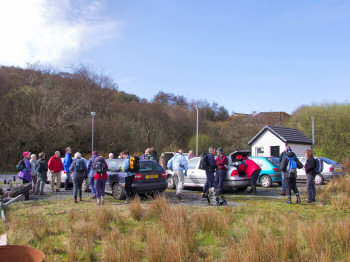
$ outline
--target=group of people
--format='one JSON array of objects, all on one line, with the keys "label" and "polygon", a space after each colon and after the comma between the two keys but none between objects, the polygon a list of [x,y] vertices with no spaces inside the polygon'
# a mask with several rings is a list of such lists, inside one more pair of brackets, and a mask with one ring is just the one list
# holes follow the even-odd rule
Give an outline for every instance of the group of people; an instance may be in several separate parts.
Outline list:
[{"label": "group of people", "polygon": [[[62,162],[60,152],[57,150],[47,163],[45,154],[41,152],[38,160],[36,155],[29,152],[23,152],[23,158],[16,166],[19,172],[18,177],[23,180],[23,183],[32,183],[33,192],[36,194],[44,195],[44,186],[47,180],[48,169],[51,174],[51,187],[52,191],[60,192],[61,172],[64,171],[66,175],[65,184],[65,189],[69,189],[70,178],[72,177],[74,202],[78,203],[78,195],[81,202],[82,200],[82,185],[87,176],[91,193],[91,198],[96,198],[99,205],[104,205],[105,188],[107,177],[108,165],[104,158],[98,155],[98,151],[93,151],[91,157],[86,164],[80,153],[76,152],[73,160],[71,147],[67,147],[64,159]],[[296,183],[297,169],[304,168],[307,175],[307,188],[308,198],[307,203],[315,202],[316,194],[315,180],[316,170],[316,162],[311,151],[306,149],[306,153],[307,160],[304,167],[292,150],[290,146],[286,145],[285,151],[280,155],[280,166],[282,178],[282,190],[281,195],[288,195],[288,200],[286,203],[292,204],[291,193],[292,189],[296,197],[296,203],[301,203],[300,196]],[[208,200],[210,193],[215,194],[217,202],[225,200],[223,196],[223,188],[224,182],[228,168],[228,160],[221,147],[218,148],[210,147],[208,154],[204,153],[201,157],[200,168],[205,170],[206,176],[206,181],[203,188],[202,195],[202,200]],[[184,184],[184,178],[187,174],[188,167],[187,160],[193,158],[193,153],[190,149],[187,159],[183,154],[182,148],[168,161],[166,167],[174,171],[177,198],[181,201]],[[238,169],[238,173],[245,173],[250,183],[251,188],[249,193],[256,194],[256,185],[261,169],[254,161],[238,154],[235,159],[240,162]],[[117,156],[126,160],[122,168],[125,178],[126,203],[129,203],[133,196],[132,185],[135,175],[131,167],[131,159],[129,151],[125,150]],[[157,160],[157,152],[152,148],[147,148],[140,159],[151,160]],[[113,159],[115,154],[109,153],[109,159]]]},{"label": "group of people", "polygon": [[[72,154],[72,149],[68,146],[63,162],[61,159],[61,155],[59,151],[56,151],[52,157],[47,161],[44,152],[40,153],[38,161],[36,155],[29,152],[23,152],[23,159],[18,163],[16,167],[19,172],[18,176],[23,182],[23,184],[32,183],[33,194],[37,194],[44,195],[44,186],[47,181],[47,173],[50,172],[51,176],[51,186],[52,192],[60,192],[61,178],[61,172],[64,171],[66,175],[65,184],[65,190],[69,189],[70,178],[72,179],[73,185],[73,192],[74,202],[78,204],[78,195],[81,202],[82,200],[82,185],[84,180],[88,177],[89,185],[91,192],[91,198],[96,198],[98,205],[104,205],[105,188],[107,177],[107,173],[108,167],[107,163],[103,157],[99,156],[97,151],[93,151],[91,157],[87,163],[82,157],[81,152],[76,152],[73,159]],[[126,159],[123,169],[125,176],[125,186],[127,202],[128,203],[133,195],[132,192],[132,183],[135,175],[131,172],[129,172],[129,161],[130,157],[128,151],[124,150],[120,155],[120,157]],[[115,157],[112,153],[108,155],[110,159]]]},{"label": "group of people", "polygon": [[292,205],[292,195],[291,193],[292,189],[296,197],[296,203],[301,203],[300,195],[297,186],[296,182],[297,176],[297,169],[303,168],[305,171],[307,179],[306,185],[308,198],[306,203],[311,203],[316,201],[316,191],[315,180],[317,165],[316,159],[314,158],[311,150],[306,150],[305,155],[307,159],[305,165],[301,163],[296,155],[292,150],[290,146],[286,145],[285,151],[281,153],[280,160],[280,166],[282,178],[282,190],[281,195],[285,196],[286,194],[288,197],[287,203]]}]

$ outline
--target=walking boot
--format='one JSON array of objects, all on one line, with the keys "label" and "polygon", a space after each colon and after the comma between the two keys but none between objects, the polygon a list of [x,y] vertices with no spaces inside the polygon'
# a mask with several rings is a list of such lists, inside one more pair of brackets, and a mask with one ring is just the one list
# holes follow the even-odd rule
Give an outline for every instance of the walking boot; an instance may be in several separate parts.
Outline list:
[{"label": "walking boot", "polygon": [[100,198],[97,198],[97,203],[95,204],[100,205]]},{"label": "walking boot", "polygon": [[292,204],[291,195],[290,196],[289,194],[288,199],[285,203],[290,204]]},{"label": "walking boot", "polygon": [[126,200],[125,200],[124,204],[129,204],[130,202],[130,197],[128,196],[126,196]]},{"label": "walking boot", "polygon": [[298,204],[302,203],[301,202],[300,196],[297,192],[296,196],[297,198],[296,203]]},{"label": "walking boot", "polygon": [[80,196],[80,201],[82,201],[82,196]]},{"label": "walking boot", "polygon": [[74,203],[78,203],[77,198],[74,198]]},{"label": "walking boot", "polygon": [[279,194],[282,196],[286,196],[286,192],[284,191],[283,191]]},{"label": "walking boot", "polygon": [[104,197],[101,197],[101,205],[104,205]]},{"label": "walking boot", "polygon": [[176,196],[178,200],[179,201],[183,200],[182,199],[181,193],[177,193]]},{"label": "walking boot", "polygon": [[92,194],[90,198],[91,199],[97,198],[96,197],[96,195],[94,194]]}]

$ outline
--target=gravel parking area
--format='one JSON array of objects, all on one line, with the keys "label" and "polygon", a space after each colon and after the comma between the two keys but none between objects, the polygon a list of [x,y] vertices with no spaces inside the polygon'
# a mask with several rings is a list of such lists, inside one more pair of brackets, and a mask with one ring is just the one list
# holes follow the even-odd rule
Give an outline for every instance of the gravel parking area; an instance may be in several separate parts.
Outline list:
[{"label": "gravel parking area", "polygon": [[[246,192],[250,189],[243,192],[238,192],[234,190],[233,191],[225,192],[225,196],[228,201],[228,206],[234,206],[239,205],[235,202],[230,200],[236,196],[238,196],[241,198],[246,198],[257,199],[261,198],[264,199],[268,198],[277,199],[285,198],[285,196],[280,196],[281,188],[278,184],[273,184],[270,188],[265,188],[258,186],[257,189],[257,195],[251,195]],[[72,196],[72,190],[66,190],[62,187],[60,192],[51,192],[51,188],[50,184],[46,184],[44,190],[46,195],[42,196],[38,195],[30,194],[30,200],[48,200],[53,201],[62,199],[66,199]],[[185,188],[183,195],[183,199],[180,203],[187,205],[199,205],[203,206],[208,205],[206,202],[201,201],[201,188]],[[7,174],[5,175],[0,175],[0,183],[11,180],[13,180],[14,176],[16,180],[12,183],[20,183],[20,181],[15,174]],[[170,202],[175,204],[179,204],[179,201],[177,201],[175,191],[173,190],[167,190],[165,193],[166,197],[170,200]],[[301,194],[306,193],[306,183],[298,183],[297,185]],[[90,196],[85,192],[83,198],[87,199]],[[318,188],[323,186],[317,186]]]}]

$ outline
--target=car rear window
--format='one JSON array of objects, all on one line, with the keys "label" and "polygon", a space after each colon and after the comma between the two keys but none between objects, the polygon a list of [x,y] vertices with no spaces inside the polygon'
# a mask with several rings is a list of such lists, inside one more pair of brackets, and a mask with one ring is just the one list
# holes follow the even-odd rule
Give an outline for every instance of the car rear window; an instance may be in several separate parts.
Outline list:
[{"label": "car rear window", "polygon": [[162,168],[157,162],[153,161],[140,161],[140,170],[141,172],[154,171],[162,171]]},{"label": "car rear window", "polygon": [[328,164],[332,165],[339,164],[339,163],[333,160],[327,158],[321,157],[319,158]]},{"label": "car rear window", "polygon": [[109,159],[107,160],[106,160],[108,167],[109,170],[114,171],[119,171],[123,165],[125,160],[123,159]]},{"label": "car rear window", "polygon": [[267,157],[266,159],[273,165],[277,167],[279,167],[280,166],[279,159],[280,158],[274,157]]}]

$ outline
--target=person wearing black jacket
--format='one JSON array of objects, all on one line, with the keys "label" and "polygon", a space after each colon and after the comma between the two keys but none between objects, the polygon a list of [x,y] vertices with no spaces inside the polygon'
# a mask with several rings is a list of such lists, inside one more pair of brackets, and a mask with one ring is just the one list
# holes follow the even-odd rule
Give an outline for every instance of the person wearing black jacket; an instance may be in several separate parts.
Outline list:
[{"label": "person wearing black jacket", "polygon": [[314,157],[313,158],[313,154],[310,150],[306,150],[305,154],[307,158],[306,164],[305,164],[304,168],[307,178],[307,187],[308,199],[306,202],[308,203],[315,202],[316,191],[315,182],[315,177],[316,161]]},{"label": "person wearing black jacket", "polygon": [[[283,171],[285,175],[285,180],[287,189],[288,201],[285,202],[288,204],[292,204],[291,195],[291,191],[292,189],[295,195],[296,195],[297,199],[296,203],[298,204],[301,202],[299,193],[298,189],[296,185],[297,169],[303,168],[303,165],[291,150],[290,148],[287,152],[286,156],[282,161],[280,167],[282,172]],[[293,163],[296,163],[297,166],[295,167],[292,166]]]},{"label": "person wearing black jacket", "polygon": [[208,199],[209,195],[208,197],[209,190],[214,188],[214,175],[216,167],[215,156],[215,148],[211,147],[209,148],[209,152],[207,156],[208,158],[208,165],[205,171],[206,173],[206,181],[203,188],[202,195],[202,200]]}]

